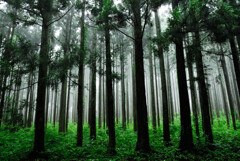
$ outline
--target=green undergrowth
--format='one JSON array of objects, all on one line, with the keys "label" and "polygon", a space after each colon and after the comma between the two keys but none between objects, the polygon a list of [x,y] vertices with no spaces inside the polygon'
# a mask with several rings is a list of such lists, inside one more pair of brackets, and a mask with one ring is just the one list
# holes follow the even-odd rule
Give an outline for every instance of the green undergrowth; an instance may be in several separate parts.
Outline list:
[{"label": "green undergrowth", "polygon": [[[171,138],[171,145],[167,147],[163,145],[163,136],[162,127],[157,129],[157,133],[154,133],[151,124],[149,129],[150,141],[150,145],[153,151],[149,154],[140,154],[135,152],[135,147],[137,139],[137,134],[133,130],[133,124],[129,125],[126,131],[123,131],[120,124],[116,125],[116,147],[117,155],[110,155],[106,153],[108,141],[108,136],[105,129],[97,129],[97,140],[89,140],[89,129],[87,125],[84,126],[84,136],[83,147],[76,147],[76,137],[77,125],[72,123],[69,124],[68,132],[64,135],[58,133],[58,127],[54,128],[52,124],[48,124],[45,137],[45,151],[43,154],[45,160],[100,160],[98,161],[107,160],[205,160],[240,160],[240,123],[237,122],[237,130],[235,130],[231,127],[228,129],[224,118],[214,120],[213,130],[214,142],[212,145],[206,145],[201,131],[201,137],[196,140],[194,125],[193,128],[193,133],[195,148],[190,152],[183,152],[178,149],[178,145],[180,137],[180,123],[179,118],[170,126]],[[13,132],[10,128],[4,127],[0,127],[0,160],[28,160],[28,157],[33,147],[34,132],[34,128],[18,129],[20,130]]]}]

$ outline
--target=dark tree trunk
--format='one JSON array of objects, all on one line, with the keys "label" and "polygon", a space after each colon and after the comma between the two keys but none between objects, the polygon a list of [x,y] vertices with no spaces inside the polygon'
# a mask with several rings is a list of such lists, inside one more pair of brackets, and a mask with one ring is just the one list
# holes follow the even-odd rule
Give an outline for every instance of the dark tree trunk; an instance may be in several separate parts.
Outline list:
[{"label": "dark tree trunk", "polygon": [[170,73],[171,71],[169,61],[169,56],[167,53],[167,60],[166,58],[167,62],[167,83],[168,81],[167,86],[168,96],[168,100],[169,104],[168,102],[169,108],[169,119],[170,123],[172,123],[173,125],[174,121],[174,112],[172,96],[172,89]]},{"label": "dark tree trunk", "polygon": [[[35,86],[34,85],[30,87],[30,96],[29,109],[28,116],[27,127],[29,127],[29,129],[32,125],[33,117],[34,101],[34,92]],[[32,80],[34,80],[34,74],[32,77]],[[35,125],[36,127],[36,122]]]},{"label": "dark tree trunk", "polygon": [[92,54],[91,59],[91,82],[90,99],[90,116],[91,116],[90,123],[90,138],[94,140],[96,139],[96,45],[97,37],[97,33],[93,33],[95,34],[93,42],[93,46],[94,50],[91,54]]},{"label": "dark tree trunk", "polygon": [[125,131],[126,129],[126,117],[125,102],[125,83],[124,64],[125,59],[123,51],[123,44],[121,44],[121,53],[120,57],[121,65],[121,91],[122,95],[121,93],[122,99],[122,126]]},{"label": "dark tree trunk", "polygon": [[229,39],[231,48],[233,61],[235,72],[237,83],[239,95],[240,95],[240,69],[239,58],[239,54],[237,50],[236,45],[234,41],[234,38],[232,37]]},{"label": "dark tree trunk", "polygon": [[66,129],[66,99],[67,95],[66,97],[67,93],[67,78],[65,75],[62,80],[61,96],[60,107],[59,123],[59,133],[65,133]]},{"label": "dark tree trunk", "polygon": [[137,81],[136,82],[136,86],[137,108],[136,113],[137,111],[137,140],[136,151],[146,152],[150,152],[149,137],[148,126],[147,109],[145,91],[144,67],[143,56],[143,47],[142,40],[143,36],[142,25],[142,21],[140,7],[140,1],[138,0],[133,2],[132,2],[131,6],[132,8],[134,19],[134,34],[135,54],[135,69],[136,73],[135,77]]},{"label": "dark tree trunk", "polygon": [[227,70],[227,68],[224,56],[222,56],[221,61],[221,63],[222,67],[225,80],[226,84],[227,92],[229,100],[230,109],[232,118],[233,126],[234,130],[236,130],[235,116],[234,111],[234,107],[233,96],[231,90],[229,78]]},{"label": "dark tree trunk", "polygon": [[151,102],[150,100],[151,104],[151,108],[152,118],[152,123],[154,131],[155,134],[156,132],[156,112],[155,101],[154,86],[153,70],[153,64],[152,60],[153,62],[152,55],[152,49],[150,48],[153,48],[149,45],[150,46],[149,49],[149,67],[150,77],[151,97],[150,96]]},{"label": "dark tree trunk", "polygon": [[229,124],[230,120],[229,122],[229,114],[228,109],[227,96],[226,91],[224,87],[222,75],[218,64],[218,74],[220,74],[220,77],[221,89],[223,97],[223,107],[225,115],[226,115],[228,129],[230,125]]},{"label": "dark tree trunk", "polygon": [[212,143],[213,141],[212,129],[211,126],[210,115],[209,111],[210,111],[209,107],[210,107],[209,101],[208,99],[207,86],[205,82],[205,75],[203,63],[203,57],[201,52],[201,48],[200,37],[199,32],[195,32],[195,43],[197,51],[196,54],[196,65],[198,78],[199,92],[200,100],[202,115],[202,122],[204,134],[206,135],[206,141]]},{"label": "dark tree trunk", "polygon": [[192,108],[194,119],[194,121],[196,133],[197,138],[199,139],[200,135],[199,130],[198,118],[196,97],[195,84],[194,86],[195,82],[195,81],[193,69],[193,63],[192,65],[193,59],[193,54],[189,52],[187,52],[187,60],[188,70],[190,82],[190,88],[192,104]]},{"label": "dark tree trunk", "polygon": [[56,119],[57,105],[58,91],[58,85],[55,85],[55,95],[54,106],[53,119],[53,127],[55,127]]},{"label": "dark tree trunk", "polygon": [[29,101],[30,89],[32,85],[32,74],[31,73],[29,74],[28,83],[27,94],[26,103],[24,115],[24,127],[28,126],[27,125],[27,116],[29,104]]},{"label": "dark tree trunk", "polygon": [[[166,80],[165,69],[164,57],[163,53],[163,49],[161,48],[161,44],[158,44],[158,55],[160,63],[161,82],[162,88],[162,95],[163,113],[163,126],[164,140],[167,144],[170,140],[169,121],[168,101],[167,92]],[[159,18],[157,10],[154,11],[155,15],[155,20],[157,32],[158,37],[160,34],[161,36],[161,30]]]},{"label": "dark tree trunk", "polygon": [[190,109],[188,93],[186,78],[185,64],[184,55],[183,43],[181,39],[181,37],[176,44],[176,52],[177,68],[178,82],[180,101],[180,109],[181,129],[181,134],[180,145],[179,145],[181,150],[191,150],[193,147],[193,142],[192,131],[191,122]]},{"label": "dark tree trunk", "polygon": [[47,127],[48,120],[48,116],[49,104],[49,94],[50,90],[48,86],[47,88],[47,92],[46,99],[46,106],[45,119],[45,126]]},{"label": "dark tree trunk", "polygon": [[79,67],[79,71],[78,76],[79,74],[78,81],[78,98],[77,111],[78,117],[77,134],[77,146],[82,146],[83,138],[83,112],[84,104],[83,100],[84,96],[84,69],[85,51],[85,2],[87,1],[83,0],[83,3],[84,5],[82,9],[81,26],[81,37],[80,50],[79,55],[80,53]]},{"label": "dark tree trunk", "polygon": [[[50,42],[50,29],[51,27],[47,24],[51,19],[51,14],[47,12],[49,11],[44,11],[42,14],[42,19],[43,17],[42,24],[42,35],[41,39],[40,56],[39,70],[38,77],[37,99],[36,107],[35,128],[34,147],[34,151],[39,152],[44,151],[44,135],[45,131],[44,126],[45,103],[46,92],[47,82],[47,77],[48,63],[49,55],[48,57]],[[52,7],[53,3],[52,1],[45,1],[46,5],[50,8]],[[38,1],[38,3],[44,3],[39,1]]]},{"label": "dark tree trunk", "polygon": [[102,91],[102,72],[103,74],[102,69],[102,46],[101,44],[100,52],[101,56],[100,54],[99,63],[100,67],[99,68],[99,103],[97,104],[99,104],[98,108],[99,106],[98,110],[99,114],[98,112],[98,128],[101,129],[102,123],[102,106],[103,102],[102,97],[103,92]]},{"label": "dark tree trunk", "polygon": [[[176,46],[176,55],[177,73],[179,94],[180,100],[180,111],[181,129],[181,133],[180,142],[179,146],[181,150],[190,150],[194,147],[193,142],[192,132],[191,121],[190,108],[189,101],[186,75],[185,66],[184,51],[183,44],[183,40],[182,35],[177,35],[177,38],[175,42]],[[178,2],[175,0],[174,0],[173,5],[172,4],[173,8],[174,9],[178,7]],[[182,29],[180,27],[179,29],[180,33]]]},{"label": "dark tree trunk", "polygon": [[129,90],[128,83],[126,83],[126,89],[127,87],[126,91],[128,91],[126,93],[127,105],[126,104],[127,112],[126,116],[127,120],[127,124],[128,126],[130,122],[129,121],[129,112],[130,114],[129,107]]},{"label": "dark tree trunk", "polygon": [[68,87],[68,91],[67,104],[66,120],[66,131],[68,131],[68,127],[69,117],[69,110],[70,102],[71,88],[71,69],[69,73]]},{"label": "dark tree trunk", "polygon": [[131,55],[132,59],[131,61],[132,63],[132,67],[131,65],[132,69],[132,89],[133,93],[132,91],[133,96],[131,97],[133,97],[132,102],[133,100],[133,115],[134,129],[135,133],[137,130],[137,111],[136,113],[137,104],[136,89],[136,77],[135,62],[134,54],[135,52],[135,46],[134,49],[132,56]]},{"label": "dark tree trunk", "polygon": [[108,27],[109,22],[108,17],[105,23],[106,27],[105,28],[106,54],[106,90],[107,106],[106,104],[107,110],[107,124],[109,131],[108,153],[115,153],[115,147],[116,143],[115,138],[115,127],[114,108],[113,95],[112,76],[112,69],[110,45],[110,34],[109,25]]},{"label": "dark tree trunk", "polygon": [[157,63],[156,65],[156,60],[154,56],[154,66],[155,80],[155,84],[156,98],[157,108],[156,106],[157,110],[157,117],[158,127],[160,127],[160,116],[159,105],[158,96],[159,98],[158,89],[158,85],[157,78],[158,74],[157,73],[156,67]]},{"label": "dark tree trunk", "polygon": [[105,96],[106,92],[105,85],[105,79],[104,78],[106,77],[103,76],[103,127],[105,130],[106,122],[106,101]]}]

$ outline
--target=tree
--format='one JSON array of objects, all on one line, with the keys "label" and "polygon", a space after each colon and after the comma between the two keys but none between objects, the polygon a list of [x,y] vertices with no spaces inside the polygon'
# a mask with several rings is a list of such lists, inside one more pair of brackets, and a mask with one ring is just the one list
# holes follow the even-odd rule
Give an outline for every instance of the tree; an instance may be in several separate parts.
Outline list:
[{"label": "tree", "polygon": [[[184,53],[183,42],[183,38],[181,38],[185,35],[178,34],[174,34],[175,38],[174,42],[176,46],[176,50],[177,70],[178,82],[180,101],[180,107],[181,127],[181,132],[180,145],[179,145],[181,150],[191,150],[193,147],[193,143],[192,130],[191,123],[190,108],[189,101],[187,84],[186,77],[185,64]],[[174,0],[172,4],[175,13],[176,11],[177,13],[178,2],[177,0]],[[181,33],[182,28],[179,26],[176,33]]]},{"label": "tree", "polygon": [[84,64],[86,52],[85,46],[86,42],[85,39],[86,41],[85,29],[86,31],[85,24],[85,8],[86,2],[87,1],[83,0],[82,4],[82,8],[81,25],[81,38],[79,54],[79,67],[78,72],[79,70],[78,77],[78,98],[77,111],[78,119],[77,126],[78,124],[77,131],[77,146],[82,146],[83,138],[83,114],[84,104],[83,100],[84,96]]},{"label": "tree", "polygon": [[[170,141],[170,137],[169,124],[169,113],[168,109],[169,107],[168,103],[167,88],[166,82],[165,67],[164,55],[162,45],[159,41],[157,44],[158,49],[157,50],[157,54],[159,59],[160,65],[161,82],[162,90],[162,96],[163,114],[163,130],[164,140],[166,143],[167,145]],[[158,39],[159,38],[161,37],[161,30],[160,19],[158,13],[158,9],[161,4],[158,4],[157,1],[154,1],[152,5],[154,13],[155,19],[156,31]]]},{"label": "tree", "polygon": [[[137,110],[136,109],[137,115],[137,134],[138,134],[137,138],[136,151],[146,152],[150,152],[149,138],[148,127],[147,108],[146,104],[145,87],[144,71],[143,58],[143,43],[142,41],[145,28],[146,25],[149,17],[149,1],[144,1],[145,3],[139,0],[131,1],[125,0],[124,2],[132,14],[132,18],[134,31],[134,44],[135,54],[134,52],[135,60],[135,69],[136,84]],[[142,16],[141,11],[142,6],[144,9],[144,16]],[[143,27],[142,24],[142,17],[144,17],[145,21]],[[141,6],[142,3],[146,5]]]}]

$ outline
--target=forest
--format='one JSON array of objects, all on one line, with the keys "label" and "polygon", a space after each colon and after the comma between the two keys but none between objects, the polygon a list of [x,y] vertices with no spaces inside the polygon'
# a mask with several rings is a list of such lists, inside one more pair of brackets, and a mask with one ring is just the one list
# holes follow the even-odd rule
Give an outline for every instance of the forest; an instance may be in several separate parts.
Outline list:
[{"label": "forest", "polygon": [[0,160],[104,160],[132,160],[240,160],[240,0],[235,0],[0,0]]}]

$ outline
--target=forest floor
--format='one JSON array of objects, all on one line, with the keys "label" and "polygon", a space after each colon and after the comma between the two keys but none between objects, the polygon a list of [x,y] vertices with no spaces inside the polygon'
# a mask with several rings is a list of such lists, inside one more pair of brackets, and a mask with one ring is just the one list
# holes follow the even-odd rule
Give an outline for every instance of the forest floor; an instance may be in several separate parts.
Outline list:
[{"label": "forest floor", "polygon": [[[240,160],[240,122],[237,122],[237,130],[235,132],[231,126],[228,130],[224,117],[218,120],[214,120],[213,130],[214,142],[211,146],[205,144],[204,139],[202,137],[197,141],[195,134],[195,130],[193,130],[195,149],[191,152],[183,152],[179,151],[178,146],[180,135],[180,123],[176,122],[170,125],[171,139],[171,146],[167,147],[163,145],[163,135],[162,128],[158,129],[157,133],[153,133],[152,127],[149,128],[150,142],[150,146],[155,151],[150,154],[139,154],[135,152],[135,147],[137,138],[137,134],[133,130],[132,125],[129,125],[127,130],[123,131],[120,124],[116,126],[116,147],[117,155],[110,155],[106,153],[108,141],[106,130],[102,129],[97,129],[97,140],[89,140],[89,129],[87,125],[84,126],[84,138],[83,147],[76,147],[76,137],[77,125],[72,123],[69,124],[68,132],[64,135],[58,133],[58,127],[54,128],[52,124],[48,124],[45,137],[45,153],[44,151],[45,160],[97,160],[101,161],[106,160],[205,160]],[[19,129],[18,131],[12,132],[8,127],[2,127],[0,130],[0,160],[28,160],[28,157],[33,147],[34,132],[34,128]]]}]

